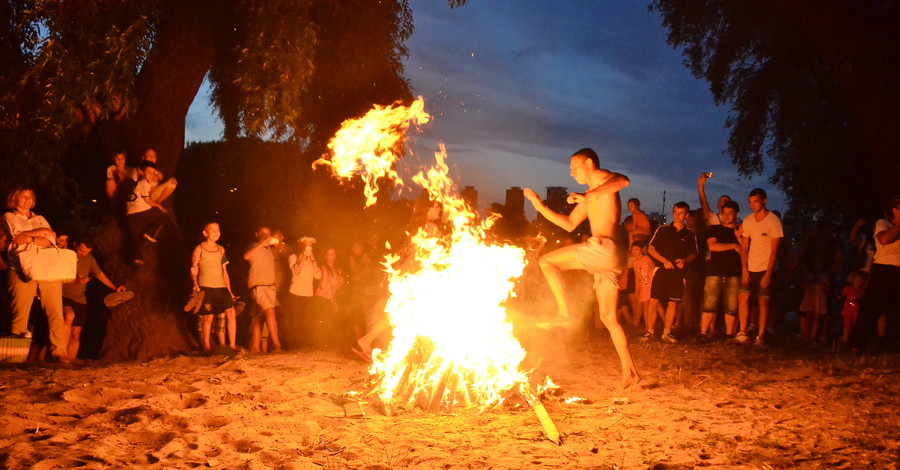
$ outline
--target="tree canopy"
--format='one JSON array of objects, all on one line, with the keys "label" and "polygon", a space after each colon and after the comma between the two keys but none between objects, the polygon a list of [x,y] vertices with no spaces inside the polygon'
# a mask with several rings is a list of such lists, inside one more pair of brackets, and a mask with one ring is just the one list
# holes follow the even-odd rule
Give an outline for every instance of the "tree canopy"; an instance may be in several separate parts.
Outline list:
[{"label": "tree canopy", "polygon": [[727,151],[740,174],[747,176],[761,173],[768,162],[775,166],[771,182],[786,193],[792,212],[808,215],[819,213],[855,218],[879,210],[900,186],[900,160],[895,156],[900,144],[900,65],[900,5],[893,0],[843,1],[839,0],[803,1],[758,0],[754,1],[707,0],[695,1],[653,0],[650,9],[661,14],[664,26],[669,29],[668,42],[683,51],[686,67],[697,77],[707,81],[717,104],[731,106],[725,126],[731,131]]},{"label": "tree canopy", "polygon": [[117,308],[110,320],[108,338],[115,336],[119,344],[106,344],[105,354],[108,359],[141,358],[184,350],[191,337],[179,310],[178,291],[184,284],[184,247],[177,234],[159,243],[159,261],[150,259],[144,269],[132,270],[121,257],[121,234],[111,218],[86,217],[84,213],[111,214],[108,206],[93,212],[91,200],[103,201],[103,173],[113,150],[125,150],[133,163],[146,148],[155,148],[163,174],[175,175],[184,146],[186,115],[204,80],[210,80],[214,106],[225,124],[225,137],[250,142],[259,138],[291,143],[301,152],[318,154],[343,120],[360,115],[372,106],[412,98],[402,65],[406,41],[412,31],[412,15],[406,0],[188,0],[0,0],[0,150],[6,163],[0,177],[0,189],[5,194],[13,185],[28,184],[38,190],[39,210],[55,228],[75,232],[100,224],[97,246],[106,259],[104,270],[137,291],[136,299]]},{"label": "tree canopy", "polygon": [[321,144],[345,118],[355,116],[375,103],[385,104],[412,97],[400,62],[407,52],[404,43],[412,31],[412,17],[407,1],[237,0],[100,0],[86,3],[57,0],[4,0],[0,2],[0,87],[0,139],[11,160],[21,164],[12,169],[18,180],[38,185],[65,177],[80,182],[78,171],[55,171],[58,164],[95,169],[107,162],[110,150],[123,148],[133,155],[148,147],[157,148],[163,170],[172,175],[183,145],[185,116],[206,76],[212,85],[213,103],[225,125],[226,137],[251,136],[293,141],[305,148]]}]

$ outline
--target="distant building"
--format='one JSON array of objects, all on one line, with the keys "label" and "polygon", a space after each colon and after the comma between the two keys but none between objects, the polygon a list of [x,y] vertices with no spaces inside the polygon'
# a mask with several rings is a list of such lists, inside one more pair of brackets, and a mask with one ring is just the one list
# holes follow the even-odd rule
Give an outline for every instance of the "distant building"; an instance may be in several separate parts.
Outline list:
[{"label": "distant building", "polygon": [[566,201],[568,194],[568,188],[564,187],[546,187],[546,195],[547,201],[554,201],[559,200]]},{"label": "distant building", "polygon": [[666,224],[667,217],[663,214],[661,214],[658,212],[649,212],[651,213],[647,214],[649,219],[655,221],[660,225],[662,225]]},{"label": "distant building", "polygon": [[469,209],[473,212],[478,212],[478,191],[472,186],[465,186],[462,190],[460,195],[462,200],[468,205]]},{"label": "distant building", "polygon": [[524,192],[521,187],[512,187],[506,190],[506,197],[505,204],[501,205],[498,203],[491,204],[490,211],[502,216],[493,226],[490,230],[494,237],[502,240],[513,241],[525,235],[528,227],[528,222],[525,216],[525,203]]},{"label": "distant building", "polygon": [[505,211],[507,217],[514,218],[519,214],[521,214],[521,218],[524,219],[524,190],[520,187],[512,187],[506,190]]},{"label": "distant building", "polygon": [[568,192],[568,188],[564,187],[546,187],[546,198],[545,203],[552,211],[559,213],[569,213],[572,209],[567,202]]},{"label": "distant building", "polygon": [[[587,219],[581,224],[570,234],[561,228],[547,220],[544,216],[538,213],[535,223],[537,230],[549,240],[551,246],[559,244],[564,238],[570,238],[574,240],[583,235],[590,234],[590,227]],[[567,202],[569,192],[567,187],[546,187],[546,198],[543,203],[551,210],[557,213],[565,215],[571,213],[575,206]]]}]

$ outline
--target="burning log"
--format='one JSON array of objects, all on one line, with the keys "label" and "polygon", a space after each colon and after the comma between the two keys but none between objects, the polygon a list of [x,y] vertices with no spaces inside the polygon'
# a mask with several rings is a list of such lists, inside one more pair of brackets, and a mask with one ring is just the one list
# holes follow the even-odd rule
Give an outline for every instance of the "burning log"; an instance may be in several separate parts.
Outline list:
[{"label": "burning log", "polygon": [[[451,377],[455,376],[454,371],[454,367],[452,363],[448,364],[437,385],[432,392],[430,402],[428,405],[427,410],[434,412],[440,411],[443,407],[443,399],[448,382]],[[449,395],[451,403],[452,403],[452,395]]]},{"label": "burning log", "polygon": [[532,408],[537,416],[543,428],[545,434],[550,441],[562,446],[562,441],[559,432],[539,398],[529,384],[520,384],[520,391],[522,395]]},{"label": "burning log", "polygon": [[407,355],[406,362],[403,374],[397,382],[393,389],[392,398],[388,399],[383,402],[386,415],[391,416],[394,411],[393,403],[406,404],[416,391],[419,379],[420,371],[430,362],[434,347],[434,343],[422,338],[417,338],[416,342]]}]

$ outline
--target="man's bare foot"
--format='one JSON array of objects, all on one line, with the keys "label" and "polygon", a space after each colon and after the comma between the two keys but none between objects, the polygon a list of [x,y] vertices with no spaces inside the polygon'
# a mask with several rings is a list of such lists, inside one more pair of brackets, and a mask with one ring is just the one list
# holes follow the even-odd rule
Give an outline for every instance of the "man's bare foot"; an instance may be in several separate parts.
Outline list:
[{"label": "man's bare foot", "polygon": [[535,325],[538,329],[548,330],[552,329],[557,328],[569,329],[577,327],[577,322],[572,321],[569,317],[557,316],[555,317],[551,317],[544,321],[537,322]]},{"label": "man's bare foot", "polygon": [[642,378],[639,374],[636,373],[626,376],[620,381],[619,388],[623,391],[632,391],[638,389],[642,380]]},{"label": "man's bare foot", "polygon": [[366,340],[364,336],[356,341],[359,347],[358,350],[354,348],[354,352],[364,358],[368,358],[368,360],[371,360],[372,352],[371,342]]},{"label": "man's bare foot", "polygon": [[364,352],[356,348],[351,348],[351,351],[355,354],[362,360],[366,362],[372,362],[371,351],[367,354]]}]

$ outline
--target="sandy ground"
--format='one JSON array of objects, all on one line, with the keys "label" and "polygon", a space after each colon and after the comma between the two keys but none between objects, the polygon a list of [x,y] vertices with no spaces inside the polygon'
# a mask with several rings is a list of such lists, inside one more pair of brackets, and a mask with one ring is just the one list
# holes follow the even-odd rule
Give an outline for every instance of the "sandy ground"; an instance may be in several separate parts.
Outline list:
[{"label": "sandy ground", "polygon": [[[431,414],[416,410],[388,418],[373,404],[363,403],[364,417],[346,417],[344,393],[362,389],[368,366],[342,353],[305,351],[263,355],[182,356],[137,363],[110,364],[90,363],[74,368],[29,365],[0,367],[0,468],[74,468],[137,467],[160,468],[346,468],[369,469],[428,468],[684,468],[697,466],[763,468],[892,468],[900,457],[898,403],[900,357],[893,355],[858,357],[850,354],[778,348],[760,349],[721,343],[698,345],[631,344],[645,386],[627,394],[626,405],[614,387],[619,374],[617,361],[606,331],[594,330],[587,341],[544,352],[546,359],[536,375],[547,373],[562,387],[562,395],[542,400],[565,440],[560,447],[546,439],[531,408],[497,407],[486,413]],[[587,404],[566,404],[562,399],[574,396],[586,398]]]}]

